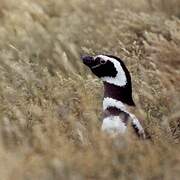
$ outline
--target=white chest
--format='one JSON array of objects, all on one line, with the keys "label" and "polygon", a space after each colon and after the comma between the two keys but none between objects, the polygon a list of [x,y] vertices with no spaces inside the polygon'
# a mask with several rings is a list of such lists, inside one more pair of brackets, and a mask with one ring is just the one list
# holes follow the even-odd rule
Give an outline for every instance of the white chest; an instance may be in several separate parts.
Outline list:
[{"label": "white chest", "polygon": [[110,134],[124,134],[126,130],[127,127],[126,127],[125,123],[121,120],[119,116],[109,116],[103,119],[102,127],[101,127],[103,131],[104,131]]}]

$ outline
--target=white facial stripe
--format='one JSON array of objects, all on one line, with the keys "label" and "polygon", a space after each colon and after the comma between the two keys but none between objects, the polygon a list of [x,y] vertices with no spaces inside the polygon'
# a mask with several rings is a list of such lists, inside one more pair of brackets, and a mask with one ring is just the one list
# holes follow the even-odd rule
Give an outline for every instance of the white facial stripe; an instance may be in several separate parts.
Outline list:
[{"label": "white facial stripe", "polygon": [[118,60],[109,57],[104,55],[99,55],[94,58],[99,57],[106,61],[108,60],[112,62],[114,65],[116,69],[117,73],[116,77],[105,77],[101,78],[102,80],[111,84],[113,84],[119,86],[125,86],[127,82],[127,79],[124,71],[122,67],[121,66],[120,62],[118,62]]},{"label": "white facial stripe", "polygon": [[115,107],[121,110],[126,112],[127,111],[125,106],[122,102],[112,98],[108,97],[106,97],[105,99],[104,97],[103,104],[103,110],[105,110],[109,107]]},{"label": "white facial stripe", "polygon": [[101,129],[106,132],[112,134],[124,134],[126,130],[127,127],[126,127],[125,123],[123,123],[119,116],[110,116],[105,118],[104,117]]}]

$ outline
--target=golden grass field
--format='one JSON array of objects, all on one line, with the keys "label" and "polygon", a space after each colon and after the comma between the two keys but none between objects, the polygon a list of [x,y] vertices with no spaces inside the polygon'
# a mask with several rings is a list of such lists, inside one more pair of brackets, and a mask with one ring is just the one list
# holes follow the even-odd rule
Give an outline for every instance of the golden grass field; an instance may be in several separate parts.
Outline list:
[{"label": "golden grass field", "polygon": [[[0,141],[0,180],[104,180],[176,180],[180,179],[180,0],[120,0],[114,1],[104,0],[0,0]],[[81,62],[79,55],[105,53],[116,55],[122,58],[132,74],[133,88],[133,96],[137,105],[133,112],[142,120],[145,128],[151,136],[151,140],[138,140],[134,135],[112,139],[100,131],[102,111],[101,107],[103,92],[102,84]]]}]

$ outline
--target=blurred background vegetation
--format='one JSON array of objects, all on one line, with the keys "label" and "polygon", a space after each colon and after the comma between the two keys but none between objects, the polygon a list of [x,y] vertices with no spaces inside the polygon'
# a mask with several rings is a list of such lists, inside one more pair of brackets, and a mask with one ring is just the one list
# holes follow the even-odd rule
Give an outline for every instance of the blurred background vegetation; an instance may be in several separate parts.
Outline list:
[{"label": "blurred background vegetation", "polygon": [[[180,0],[120,0],[116,1],[104,0],[16,0],[0,0],[0,140],[0,167],[1,179],[6,180],[16,179],[21,180],[32,180],[70,179],[74,180],[89,179],[119,179],[178,180],[180,176],[180,86]],[[81,63],[80,54],[96,54],[98,53],[107,53],[121,57],[131,71],[134,90],[133,94],[137,107],[134,111],[137,116],[143,120],[143,125],[152,137],[152,141],[140,141],[133,136],[121,137],[112,139],[100,132],[101,117],[102,109],[101,104],[103,91],[101,82],[93,76]]]}]

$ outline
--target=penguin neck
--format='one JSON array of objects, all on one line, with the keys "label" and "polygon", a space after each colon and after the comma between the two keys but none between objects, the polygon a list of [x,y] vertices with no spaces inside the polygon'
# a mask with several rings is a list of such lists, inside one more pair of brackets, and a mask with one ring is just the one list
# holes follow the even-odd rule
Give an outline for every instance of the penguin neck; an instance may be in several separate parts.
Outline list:
[{"label": "penguin neck", "polygon": [[104,94],[103,105],[103,109],[105,113],[105,114],[114,115],[118,115],[126,108],[123,102],[123,98],[122,93],[123,95],[122,91],[123,91],[120,86],[115,85],[105,82],[104,83]]},{"label": "penguin neck", "polygon": [[122,87],[112,84],[105,82],[104,83],[104,95],[105,99],[107,97],[121,101],[122,101],[123,97],[122,96],[122,91],[123,91]]},{"label": "penguin neck", "polygon": [[104,98],[107,98],[108,97],[116,100],[131,106],[135,106],[135,105],[132,98],[131,93],[131,89],[132,88],[128,89],[129,87],[125,85],[126,86],[118,86],[107,82],[103,82],[104,84]]}]

